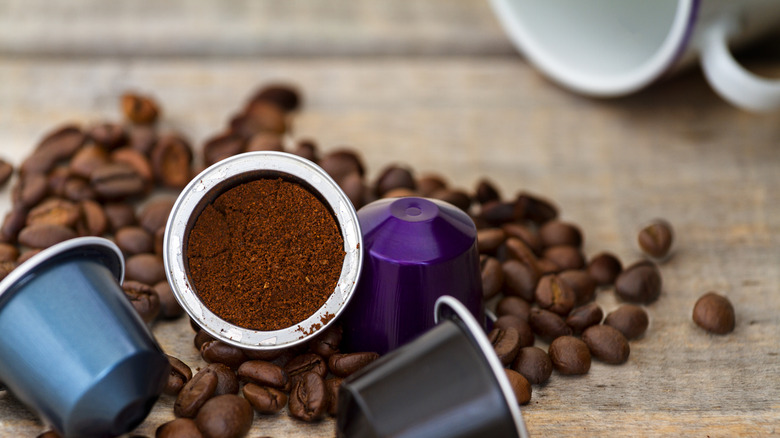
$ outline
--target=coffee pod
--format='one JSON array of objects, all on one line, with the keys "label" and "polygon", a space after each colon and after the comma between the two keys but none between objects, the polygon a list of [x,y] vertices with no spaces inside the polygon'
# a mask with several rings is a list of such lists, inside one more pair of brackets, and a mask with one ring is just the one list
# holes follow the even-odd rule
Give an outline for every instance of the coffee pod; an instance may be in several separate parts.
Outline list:
[{"label": "coffee pod", "polygon": [[457,300],[449,296],[442,296],[436,302],[435,313],[438,324],[414,341],[388,354],[346,379],[340,388],[337,424],[339,437],[383,438],[395,437],[438,437],[461,438],[504,437],[528,437],[527,431],[508,378],[481,327],[466,308]]},{"label": "coffee pod", "polygon": [[362,264],[362,236],[355,209],[337,183],[320,167],[308,160],[289,153],[264,151],[245,153],[227,158],[207,168],[185,187],[172,208],[164,235],[164,262],[168,279],[177,300],[192,319],[212,337],[240,348],[259,350],[283,349],[305,342],[332,324],[352,297]]},{"label": "coffee pod", "polygon": [[366,260],[355,296],[344,315],[344,344],[349,351],[373,351],[383,354],[412,340],[434,326],[434,306],[437,299],[446,293],[461,301],[478,321],[483,321],[482,288],[475,225],[468,215],[451,204],[438,200],[414,197],[404,197],[378,200],[360,209],[358,215],[364,238]]},{"label": "coffee pod", "polygon": [[118,247],[106,239],[94,237],[83,237],[65,241],[42,251],[21,265],[0,282],[0,361],[0,379],[17,398],[40,416],[42,420],[63,435],[69,437],[116,436],[131,430],[146,417],[165,385],[170,369],[168,360],[126,297],[120,285],[124,272],[124,261]]}]

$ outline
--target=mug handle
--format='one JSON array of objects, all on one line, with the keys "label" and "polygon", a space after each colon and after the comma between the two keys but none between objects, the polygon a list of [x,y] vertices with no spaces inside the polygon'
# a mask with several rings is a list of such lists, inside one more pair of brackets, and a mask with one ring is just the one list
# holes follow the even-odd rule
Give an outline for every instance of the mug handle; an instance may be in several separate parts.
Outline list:
[{"label": "mug handle", "polygon": [[740,30],[738,17],[732,16],[725,16],[710,25],[708,29],[704,32],[701,47],[701,63],[705,76],[712,87],[721,97],[738,107],[755,112],[766,112],[780,108],[780,80],[773,80],[760,77],[750,72],[738,63],[729,50],[727,43],[728,38]]}]

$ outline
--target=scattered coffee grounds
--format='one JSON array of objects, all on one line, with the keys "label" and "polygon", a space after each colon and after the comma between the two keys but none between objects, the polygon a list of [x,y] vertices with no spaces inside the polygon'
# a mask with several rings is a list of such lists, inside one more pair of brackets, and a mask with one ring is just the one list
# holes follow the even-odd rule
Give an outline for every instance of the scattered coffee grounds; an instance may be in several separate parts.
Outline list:
[{"label": "scattered coffee grounds", "polygon": [[280,179],[259,179],[239,185],[221,194],[201,212],[189,234],[186,254],[192,282],[203,304],[221,318],[231,323],[245,328],[265,331],[278,330],[297,324],[313,314],[323,305],[337,285],[345,255],[342,238],[335,220],[329,210],[310,192],[300,185]]}]

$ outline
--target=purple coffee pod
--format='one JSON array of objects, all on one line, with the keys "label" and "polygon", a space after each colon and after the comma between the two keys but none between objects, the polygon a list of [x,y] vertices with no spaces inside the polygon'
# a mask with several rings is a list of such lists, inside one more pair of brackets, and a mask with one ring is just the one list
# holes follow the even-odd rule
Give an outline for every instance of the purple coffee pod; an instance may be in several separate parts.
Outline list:
[{"label": "purple coffee pod", "polygon": [[356,292],[343,316],[344,344],[347,351],[373,351],[383,354],[412,340],[435,325],[434,308],[437,299],[444,295],[450,295],[461,301],[478,321],[483,322],[482,288],[475,225],[467,213],[445,202],[426,198],[407,197],[378,200],[358,210],[358,217],[363,234],[365,261]]}]

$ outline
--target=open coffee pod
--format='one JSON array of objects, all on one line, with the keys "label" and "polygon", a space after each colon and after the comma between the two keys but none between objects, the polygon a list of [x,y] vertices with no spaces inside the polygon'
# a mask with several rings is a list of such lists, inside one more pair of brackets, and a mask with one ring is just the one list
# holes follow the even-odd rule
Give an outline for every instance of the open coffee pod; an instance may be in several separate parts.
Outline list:
[{"label": "open coffee pod", "polygon": [[291,154],[279,152],[251,152],[229,157],[207,168],[186,186],[174,204],[166,227],[164,239],[164,260],[167,276],[175,296],[189,316],[204,330],[216,339],[245,349],[266,350],[286,348],[306,341],[330,325],[340,314],[353,295],[362,264],[362,236],[355,209],[337,183],[322,169],[310,161]]},{"label": "open coffee pod", "polygon": [[126,297],[120,285],[124,272],[124,262],[120,250],[110,240],[94,237],[83,237],[66,241],[44,250],[21,265],[0,281],[0,379],[16,397],[40,416],[42,420],[66,437],[116,436],[130,431],[146,417],[165,385],[170,369],[168,360]]},{"label": "open coffee pod", "polygon": [[517,401],[504,371],[481,327],[466,308],[457,300],[449,296],[442,296],[436,302],[435,315],[438,324],[414,341],[395,350],[345,380],[340,389],[337,425],[339,437],[397,438],[404,437],[446,437],[451,438],[524,437],[528,435]]}]

